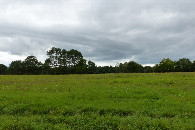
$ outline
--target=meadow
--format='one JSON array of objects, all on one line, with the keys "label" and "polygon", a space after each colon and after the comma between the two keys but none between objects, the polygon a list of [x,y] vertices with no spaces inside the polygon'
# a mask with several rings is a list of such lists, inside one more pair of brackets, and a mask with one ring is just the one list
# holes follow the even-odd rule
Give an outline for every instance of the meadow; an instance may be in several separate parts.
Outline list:
[{"label": "meadow", "polygon": [[85,129],[90,130],[101,129],[120,129],[124,130],[129,129],[195,129],[195,73],[159,73],[143,74],[108,74],[86,75],[14,75],[10,75],[0,76],[0,129],[29,129]]}]

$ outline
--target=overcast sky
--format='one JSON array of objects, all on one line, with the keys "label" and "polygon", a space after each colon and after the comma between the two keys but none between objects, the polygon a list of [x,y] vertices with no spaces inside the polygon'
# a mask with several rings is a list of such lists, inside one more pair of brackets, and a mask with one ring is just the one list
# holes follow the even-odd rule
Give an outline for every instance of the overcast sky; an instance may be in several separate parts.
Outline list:
[{"label": "overcast sky", "polygon": [[33,55],[43,62],[47,58],[46,51],[53,46],[63,49],[76,49],[80,51],[87,60],[92,60],[98,65],[115,65],[120,62],[130,61],[132,60],[142,64],[155,64],[159,62],[164,58],[170,58],[173,60],[177,60],[181,58],[188,58],[191,60],[195,60],[195,0],[0,0],[0,64],[9,65],[14,60],[24,60],[28,55]]}]

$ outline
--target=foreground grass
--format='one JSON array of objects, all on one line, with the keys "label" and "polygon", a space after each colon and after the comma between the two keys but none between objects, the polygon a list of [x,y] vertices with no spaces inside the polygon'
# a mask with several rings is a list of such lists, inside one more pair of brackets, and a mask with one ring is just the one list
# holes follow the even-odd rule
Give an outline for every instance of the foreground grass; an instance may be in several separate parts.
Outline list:
[{"label": "foreground grass", "polygon": [[164,74],[115,74],[93,75],[74,75],[52,76],[0,76],[0,129],[195,129],[195,73],[166,73]]}]

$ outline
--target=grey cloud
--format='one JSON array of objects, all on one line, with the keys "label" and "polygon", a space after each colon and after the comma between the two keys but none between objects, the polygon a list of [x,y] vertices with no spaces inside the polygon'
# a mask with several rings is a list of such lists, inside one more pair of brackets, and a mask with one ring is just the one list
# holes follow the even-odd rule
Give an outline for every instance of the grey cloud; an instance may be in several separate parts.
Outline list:
[{"label": "grey cloud", "polygon": [[[68,0],[64,1],[60,0],[54,1],[49,0],[45,1],[26,1],[22,0],[16,1],[11,0],[7,1],[0,1],[0,8],[6,11],[0,11],[0,52],[9,52],[14,55],[45,55],[48,48],[54,46],[67,49],[68,50],[73,48],[82,52],[86,59],[91,59],[95,61],[115,64],[123,59],[130,59],[134,56],[136,61],[143,64],[153,64],[157,63],[164,58],[168,57],[173,59],[177,59],[185,57],[194,60],[195,56],[194,52],[195,50],[194,38],[195,32],[195,17],[194,13],[195,9],[195,2],[192,0],[185,1],[181,0],[166,0],[162,1],[152,0],[143,0],[139,1],[129,0],[97,0],[82,0],[78,2]],[[14,12],[16,12],[16,16],[21,16],[20,18],[14,17]],[[34,6],[38,11],[33,10]],[[6,17],[4,13],[9,14]],[[20,6],[15,8],[14,5]],[[15,11],[11,10],[9,9],[15,9]]]}]

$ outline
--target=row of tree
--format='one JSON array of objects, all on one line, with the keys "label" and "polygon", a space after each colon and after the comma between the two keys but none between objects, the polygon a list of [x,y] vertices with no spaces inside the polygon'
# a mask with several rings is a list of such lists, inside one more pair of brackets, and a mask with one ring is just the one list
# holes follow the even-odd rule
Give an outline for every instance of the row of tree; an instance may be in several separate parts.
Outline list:
[{"label": "row of tree", "polygon": [[119,65],[115,66],[116,72],[123,73],[153,73],[153,72],[157,73],[174,72],[195,72],[195,61],[191,62],[189,59],[185,58],[180,59],[177,61],[172,61],[171,59],[167,58],[166,59],[164,58],[160,63],[155,65],[156,66],[150,67],[152,66],[147,66],[143,67],[142,65],[137,63],[133,61],[118,64]]},{"label": "row of tree", "polygon": [[96,66],[95,62],[85,60],[83,57],[82,53],[78,51],[73,49],[68,51],[67,50],[58,48],[52,47],[47,53],[48,58],[46,59],[44,63],[40,63],[35,56],[28,56],[24,61],[18,60],[10,62],[12,63],[8,67],[2,64],[0,64],[0,74],[11,74],[15,75],[28,74],[57,74],[91,74],[112,73],[144,73],[161,72],[159,73],[168,72],[194,72],[195,70],[195,61],[193,62],[186,58],[180,59],[177,61],[172,61],[171,59],[167,58],[168,59],[163,59],[160,63],[155,65],[154,67],[148,66],[143,67],[142,65],[137,63],[133,61],[122,63],[117,64],[115,67],[111,66]]}]

